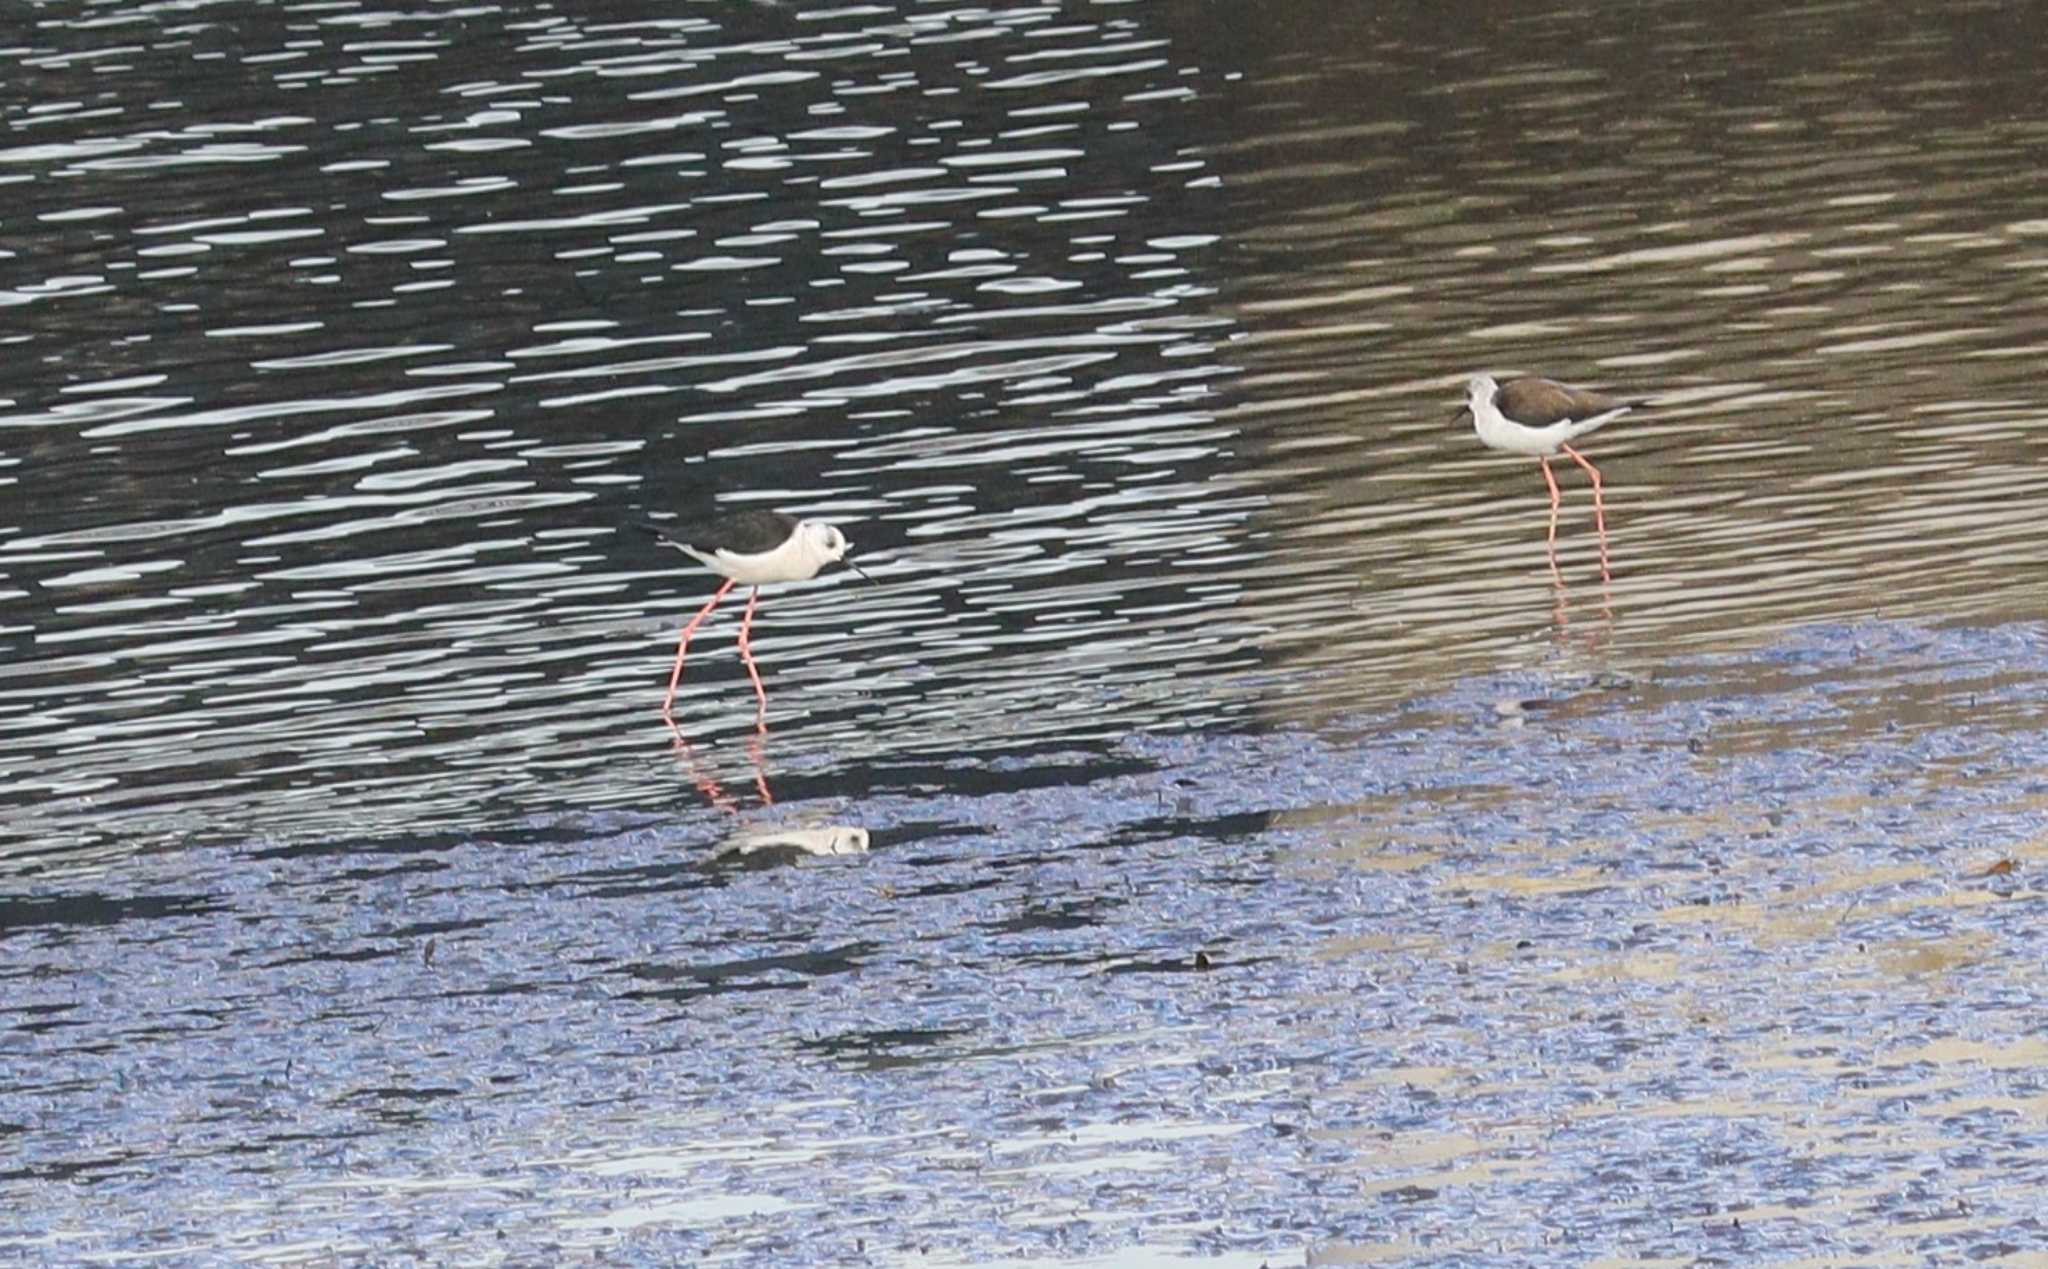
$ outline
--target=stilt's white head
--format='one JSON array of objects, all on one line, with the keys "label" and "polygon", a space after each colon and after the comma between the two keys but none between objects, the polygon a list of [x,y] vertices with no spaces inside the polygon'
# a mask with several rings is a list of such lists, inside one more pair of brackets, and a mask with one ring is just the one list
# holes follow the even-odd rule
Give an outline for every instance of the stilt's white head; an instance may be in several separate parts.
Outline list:
[{"label": "stilt's white head", "polygon": [[1490,375],[1476,374],[1467,380],[1467,402],[1453,417],[1452,426],[1469,427],[1475,425],[1477,411],[1485,404],[1492,400],[1497,390],[1497,383]]},{"label": "stilt's white head", "polygon": [[804,521],[799,526],[799,532],[803,538],[807,549],[821,564],[842,561],[851,546],[838,527],[819,521]]}]

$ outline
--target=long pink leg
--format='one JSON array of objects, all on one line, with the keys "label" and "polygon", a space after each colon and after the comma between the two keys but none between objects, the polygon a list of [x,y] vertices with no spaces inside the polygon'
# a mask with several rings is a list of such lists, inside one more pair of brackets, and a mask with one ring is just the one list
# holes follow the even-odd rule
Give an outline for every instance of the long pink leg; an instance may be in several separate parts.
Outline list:
[{"label": "long pink leg", "polygon": [[1569,445],[1561,445],[1562,450],[1589,474],[1593,490],[1596,513],[1596,524],[1603,579],[1609,581],[1608,548],[1604,520],[1603,484],[1601,475],[1596,466]]},{"label": "long pink leg", "polygon": [[662,716],[672,722],[672,705],[680,680],[687,648],[690,638],[699,625],[706,619],[735,583],[733,579],[727,579],[704,606],[681,630],[676,657],[662,708]]},{"label": "long pink leg", "polygon": [[757,586],[751,591],[749,601],[743,618],[738,641],[739,651],[757,695],[758,702],[757,715],[757,729],[765,731],[766,693],[751,653],[750,630],[758,602],[759,591]]},{"label": "long pink leg", "polygon": [[774,806],[774,801],[767,778],[765,766],[765,727],[762,727],[748,743],[748,752],[754,768],[756,787],[764,806]]},{"label": "long pink leg", "polygon": [[1561,494],[1546,457],[1539,456],[1539,461],[1549,490],[1551,510],[1547,543],[1549,563],[1555,580],[1562,586],[1562,577],[1557,555],[1556,542],[1561,502]]}]

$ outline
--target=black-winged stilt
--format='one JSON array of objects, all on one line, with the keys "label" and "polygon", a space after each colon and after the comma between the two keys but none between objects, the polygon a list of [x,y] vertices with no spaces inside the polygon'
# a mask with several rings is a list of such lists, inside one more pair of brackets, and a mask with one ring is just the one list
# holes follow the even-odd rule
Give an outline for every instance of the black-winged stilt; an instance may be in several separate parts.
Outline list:
[{"label": "black-winged stilt", "polygon": [[1467,380],[1468,401],[1455,418],[1458,425],[1470,420],[1481,442],[1492,449],[1538,458],[1549,490],[1551,503],[1548,544],[1552,573],[1560,577],[1555,551],[1561,495],[1548,461],[1562,452],[1587,471],[1593,487],[1602,577],[1609,578],[1602,477],[1597,467],[1569,443],[1644,403],[1638,400],[1624,400],[1576,388],[1530,375],[1498,383],[1490,375],[1478,374]]},{"label": "black-winged stilt", "polygon": [[[710,599],[681,630],[676,657],[661,714],[673,724],[672,709],[691,636],[736,583],[752,587],[738,637],[738,648],[758,699],[757,726],[765,728],[766,693],[751,653],[750,634],[761,584],[812,579],[826,565],[844,560],[850,545],[837,526],[765,510],[747,510],[729,513],[699,524],[659,525],[645,522],[638,526],[654,534],[664,544],[680,550],[726,578]],[[866,580],[868,576],[849,563]]]}]

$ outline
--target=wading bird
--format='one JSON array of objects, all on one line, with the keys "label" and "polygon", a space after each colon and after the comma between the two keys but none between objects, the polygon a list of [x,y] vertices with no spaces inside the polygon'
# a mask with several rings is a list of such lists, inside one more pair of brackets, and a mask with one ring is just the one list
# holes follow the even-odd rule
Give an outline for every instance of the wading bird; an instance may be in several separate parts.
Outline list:
[{"label": "wading bird", "polygon": [[1609,580],[1602,477],[1597,467],[1569,443],[1644,403],[1610,397],[1534,376],[1518,377],[1499,384],[1490,375],[1478,374],[1467,380],[1468,401],[1455,418],[1460,426],[1469,419],[1482,443],[1493,449],[1538,458],[1549,490],[1551,506],[1548,539],[1549,558],[1553,574],[1561,579],[1555,550],[1561,495],[1548,460],[1561,452],[1587,471],[1593,488],[1602,577]]},{"label": "wading bird", "polygon": [[[765,510],[746,510],[730,513],[699,524],[662,525],[643,523],[638,526],[655,535],[662,543],[682,551],[726,579],[680,633],[677,652],[662,709],[663,717],[673,723],[672,709],[691,636],[736,583],[752,587],[738,637],[738,649],[758,698],[757,726],[765,728],[766,693],[750,650],[750,633],[762,583],[808,580],[827,565],[844,560],[850,545],[837,526]],[[873,580],[849,562],[864,580]]]}]

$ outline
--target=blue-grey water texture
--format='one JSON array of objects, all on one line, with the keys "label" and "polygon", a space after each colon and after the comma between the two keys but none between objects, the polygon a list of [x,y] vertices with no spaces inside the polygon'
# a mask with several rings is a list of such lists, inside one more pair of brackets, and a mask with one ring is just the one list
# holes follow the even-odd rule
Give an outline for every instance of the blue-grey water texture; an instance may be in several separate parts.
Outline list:
[{"label": "blue-grey water texture", "polygon": [[[2048,289],[2048,88],[2031,55],[2048,31],[2028,5],[1117,3],[50,3],[0,17],[0,1257],[46,1264],[2019,1265],[2048,1261],[2048,920]],[[762,505],[839,523],[866,571],[765,588],[753,641],[769,690],[764,734],[733,645],[737,599],[696,638],[671,732],[658,713],[677,633],[712,581],[625,524]],[[1601,576],[1585,476],[1567,463],[1555,579],[1541,472],[1452,426],[1466,375],[1538,370],[1650,402],[1584,442],[1605,475],[1612,578]]]}]

